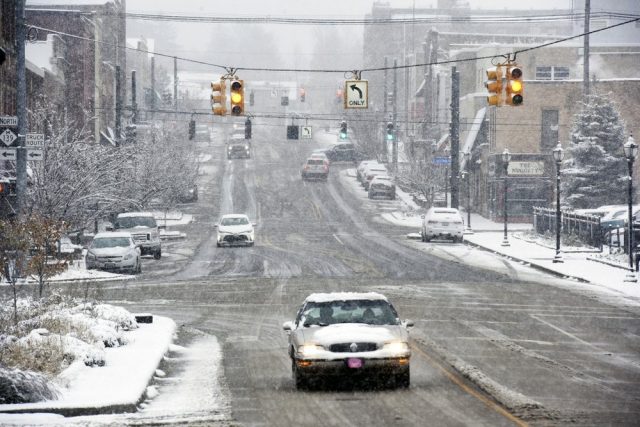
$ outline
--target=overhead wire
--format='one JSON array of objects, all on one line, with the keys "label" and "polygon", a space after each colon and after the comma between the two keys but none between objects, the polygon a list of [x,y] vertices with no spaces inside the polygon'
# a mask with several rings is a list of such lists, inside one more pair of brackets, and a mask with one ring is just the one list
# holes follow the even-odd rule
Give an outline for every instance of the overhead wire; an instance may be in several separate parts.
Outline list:
[{"label": "overhead wire", "polygon": [[572,36],[562,38],[551,42],[540,44],[527,48],[501,54],[428,62],[415,64],[410,64],[378,67],[343,69],[311,69],[289,68],[279,68],[230,66],[203,61],[180,57],[173,55],[154,52],[144,49],[126,46],[72,34],[39,26],[25,24],[29,27],[59,35],[102,44],[113,47],[135,51],[202,65],[212,66],[226,70],[245,71],[280,72],[319,73],[351,73],[358,74],[364,72],[375,72],[389,70],[397,70],[402,69],[476,61],[486,59],[492,59],[498,57],[515,58],[518,54],[542,48],[611,29],[632,23],[640,21],[640,16],[626,21]]}]

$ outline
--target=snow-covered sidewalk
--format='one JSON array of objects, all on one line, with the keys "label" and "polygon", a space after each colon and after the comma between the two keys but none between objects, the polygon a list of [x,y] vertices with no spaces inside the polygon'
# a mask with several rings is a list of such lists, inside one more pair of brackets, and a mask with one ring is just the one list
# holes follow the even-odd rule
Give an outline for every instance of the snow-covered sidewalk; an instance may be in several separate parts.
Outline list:
[{"label": "snow-covered sidewalk", "polygon": [[8,404],[0,405],[0,424],[6,424],[3,420],[15,419],[14,415],[7,415],[7,413],[48,413],[68,415],[107,413],[122,411],[135,411],[137,405],[145,395],[147,387],[163,357],[170,347],[176,327],[175,322],[169,318],[154,316],[151,324],[139,324],[139,328],[126,333],[127,345],[105,349],[105,366],[97,367],[89,367],[82,364],[74,364],[60,375],[66,384],[61,397],[57,400],[20,404]]}]

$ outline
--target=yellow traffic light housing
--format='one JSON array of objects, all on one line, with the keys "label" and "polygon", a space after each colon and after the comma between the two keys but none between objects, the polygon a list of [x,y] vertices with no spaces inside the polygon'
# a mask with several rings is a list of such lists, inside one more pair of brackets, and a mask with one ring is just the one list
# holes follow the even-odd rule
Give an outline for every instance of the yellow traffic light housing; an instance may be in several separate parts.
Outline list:
[{"label": "yellow traffic light housing", "polygon": [[231,82],[230,91],[231,114],[237,116],[244,114],[244,84],[243,80],[235,80]]},{"label": "yellow traffic light housing", "polygon": [[516,64],[508,64],[506,72],[506,98],[505,102],[507,105],[518,106],[523,105],[523,91],[524,87],[522,79],[523,73],[521,67]]},{"label": "yellow traffic light housing", "polygon": [[502,82],[503,74],[503,70],[501,65],[497,65],[499,66],[492,67],[486,70],[488,81],[484,84],[490,94],[487,97],[488,105],[499,106],[504,105],[503,92],[503,86]]},{"label": "yellow traffic light housing", "polygon": [[211,105],[213,114],[222,116],[226,115],[227,110],[226,107],[226,85],[224,80],[220,80],[218,83],[212,82],[211,85],[212,92],[211,97]]}]

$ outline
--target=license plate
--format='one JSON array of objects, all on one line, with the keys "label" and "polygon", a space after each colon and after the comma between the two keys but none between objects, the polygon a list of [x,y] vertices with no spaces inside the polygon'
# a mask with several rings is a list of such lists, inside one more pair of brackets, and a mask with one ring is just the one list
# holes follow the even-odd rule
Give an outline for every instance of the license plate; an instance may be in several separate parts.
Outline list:
[{"label": "license plate", "polygon": [[446,226],[450,225],[449,224],[448,222],[442,222],[441,225]]},{"label": "license plate", "polygon": [[355,369],[362,368],[363,364],[363,360],[358,358],[348,358],[347,361],[347,366],[350,368]]}]

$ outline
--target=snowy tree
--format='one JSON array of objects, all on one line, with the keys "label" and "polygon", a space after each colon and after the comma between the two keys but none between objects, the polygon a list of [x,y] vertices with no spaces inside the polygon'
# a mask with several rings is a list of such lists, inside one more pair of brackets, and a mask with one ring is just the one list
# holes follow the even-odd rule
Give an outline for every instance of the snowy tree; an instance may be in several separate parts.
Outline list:
[{"label": "snowy tree", "polygon": [[562,191],[564,201],[573,208],[587,208],[610,204],[621,204],[625,202],[626,193],[624,184],[627,174],[627,167],[623,151],[624,137],[624,124],[616,107],[607,97],[594,94],[589,96],[581,111],[575,115],[571,135],[571,143],[568,148],[569,158],[565,163],[563,170]]}]

